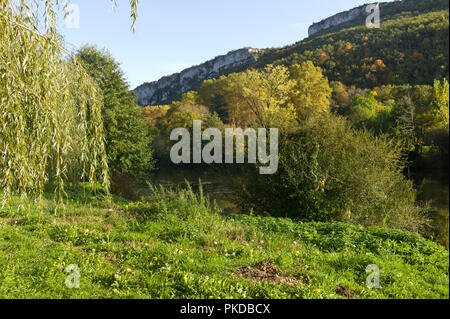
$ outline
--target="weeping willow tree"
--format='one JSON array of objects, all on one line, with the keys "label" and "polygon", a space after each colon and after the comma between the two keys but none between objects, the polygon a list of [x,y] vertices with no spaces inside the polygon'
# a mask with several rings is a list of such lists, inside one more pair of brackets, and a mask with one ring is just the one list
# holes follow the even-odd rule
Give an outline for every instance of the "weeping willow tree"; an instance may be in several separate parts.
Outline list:
[{"label": "weeping willow tree", "polygon": [[[68,2],[55,0],[0,0],[0,188],[3,196],[2,207],[14,196],[28,197],[42,201],[45,187],[53,186],[60,206],[63,202],[65,185],[69,182],[86,181],[93,187],[100,181],[108,194],[109,188],[109,181],[101,113],[101,92],[74,56],[67,51],[62,40],[57,31],[58,14],[67,12]],[[136,8],[138,0],[131,0],[132,28],[136,19]]]}]

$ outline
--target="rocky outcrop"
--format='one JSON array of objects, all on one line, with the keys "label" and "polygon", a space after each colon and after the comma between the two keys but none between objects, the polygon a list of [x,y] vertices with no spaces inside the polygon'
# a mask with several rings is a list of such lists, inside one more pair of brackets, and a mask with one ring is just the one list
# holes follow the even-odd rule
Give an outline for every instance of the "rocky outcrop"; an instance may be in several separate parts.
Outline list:
[{"label": "rocky outcrop", "polygon": [[221,75],[237,70],[238,68],[248,66],[256,62],[259,50],[251,48],[245,48],[233,51],[225,55],[217,57],[200,65],[186,69],[179,73],[164,77],[157,81],[150,83],[145,83],[136,88],[134,92],[137,98],[137,102],[140,106],[166,104],[177,98],[183,93],[187,92],[196,88],[205,80],[215,78]]},{"label": "rocky outcrop", "polygon": [[378,2],[368,3],[350,10],[336,14],[317,23],[312,24],[309,28],[308,35],[311,36],[321,31],[337,26],[351,22],[351,24],[356,23],[365,23],[366,18],[372,13],[371,10],[366,11],[368,5],[378,4],[380,12],[381,19],[386,16],[390,16],[404,12],[419,12],[423,13],[438,10],[448,10],[448,0],[395,0],[397,1],[383,2]]},{"label": "rocky outcrop", "polygon": [[339,13],[321,21],[322,22],[315,23],[309,27],[308,31],[308,35],[311,36],[323,30],[349,22],[358,18],[369,16],[366,10],[367,5],[363,5],[344,12]]}]

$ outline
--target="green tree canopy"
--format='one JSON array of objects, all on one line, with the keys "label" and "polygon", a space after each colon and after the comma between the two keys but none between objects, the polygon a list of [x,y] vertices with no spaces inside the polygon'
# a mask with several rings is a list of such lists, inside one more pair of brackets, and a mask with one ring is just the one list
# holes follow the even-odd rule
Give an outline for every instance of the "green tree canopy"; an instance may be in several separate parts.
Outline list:
[{"label": "green tree canopy", "polygon": [[106,149],[109,167],[112,174],[118,174],[127,175],[139,178],[145,178],[153,167],[151,144],[151,138],[149,129],[145,124],[140,107],[136,104],[135,99],[131,92],[118,63],[112,57],[107,51],[98,49],[92,46],[86,45],[79,50],[76,55],[89,74],[98,84],[103,93],[103,102],[102,113],[105,130]]},{"label": "green tree canopy", "polygon": [[446,128],[448,133],[449,127],[449,82],[445,79],[441,82],[435,79],[434,86],[434,106],[433,110],[436,114],[436,116],[441,125]]}]

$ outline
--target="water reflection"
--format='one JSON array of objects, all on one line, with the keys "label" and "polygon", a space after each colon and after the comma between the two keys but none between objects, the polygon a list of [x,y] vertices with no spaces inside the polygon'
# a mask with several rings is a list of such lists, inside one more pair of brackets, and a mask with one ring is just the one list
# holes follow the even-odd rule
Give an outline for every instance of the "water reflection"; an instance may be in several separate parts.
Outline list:
[{"label": "water reflection", "polygon": [[433,220],[433,233],[437,241],[448,248],[449,246],[449,174],[448,170],[422,170],[411,174],[411,175],[418,190],[418,201],[431,201],[431,211],[430,213]]}]

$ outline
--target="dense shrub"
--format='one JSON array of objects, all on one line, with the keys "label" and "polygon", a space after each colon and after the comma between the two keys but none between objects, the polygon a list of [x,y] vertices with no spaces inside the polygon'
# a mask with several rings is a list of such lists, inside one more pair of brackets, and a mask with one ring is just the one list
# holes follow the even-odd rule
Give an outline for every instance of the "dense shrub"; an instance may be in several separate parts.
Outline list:
[{"label": "dense shrub", "polygon": [[391,132],[394,124],[391,108],[377,101],[375,97],[376,93],[374,91],[365,96],[358,94],[353,96],[350,102],[343,107],[340,108],[338,114],[344,115],[358,128],[366,128],[377,134]]},{"label": "dense shrub", "polygon": [[374,137],[368,132],[353,129],[346,119],[333,115],[326,115],[305,121],[297,132],[283,137],[280,142],[280,160],[278,172],[270,176],[258,175],[256,170],[248,170],[246,176],[242,178],[242,190],[241,197],[245,208],[252,208],[257,212],[267,212],[275,216],[291,217],[316,221],[346,220],[367,225],[381,225],[418,231],[424,226],[421,210],[414,206],[415,198],[415,191],[411,182],[406,180],[401,171],[404,165],[401,155],[401,148],[391,140],[381,137]]}]

